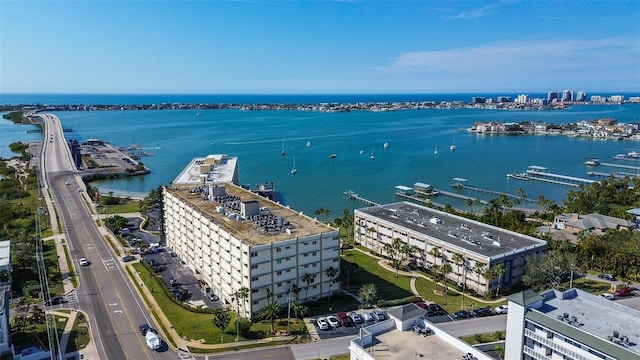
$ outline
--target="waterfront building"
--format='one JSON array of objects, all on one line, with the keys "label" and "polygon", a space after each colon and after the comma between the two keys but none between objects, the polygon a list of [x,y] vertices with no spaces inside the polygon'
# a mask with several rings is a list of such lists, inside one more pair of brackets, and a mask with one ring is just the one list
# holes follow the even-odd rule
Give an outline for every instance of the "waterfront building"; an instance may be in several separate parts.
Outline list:
[{"label": "waterfront building", "polygon": [[617,104],[620,104],[624,102],[624,96],[622,95],[613,95],[608,98],[609,102]]},{"label": "waterfront building", "polygon": [[225,183],[230,182],[238,185],[237,157],[231,157],[225,154],[219,154],[215,155],[209,155],[205,157],[198,157],[193,159],[173,181],[172,184],[175,187],[182,187],[184,186],[191,187],[195,185],[205,185],[217,183]]},{"label": "waterfront building", "polygon": [[[525,257],[529,255],[541,256],[546,252],[547,244],[542,240],[444,212],[407,202],[400,202],[391,204],[358,209],[354,210],[354,239],[361,245],[381,254],[387,255],[384,249],[384,244],[392,244],[396,238],[416,250],[409,256],[416,267],[429,268],[434,265],[451,264],[452,272],[447,275],[449,279],[481,294],[495,291],[497,287],[510,287],[520,283],[524,271]],[[506,271],[502,277],[496,276],[489,279],[484,278],[484,272],[499,265],[503,265]],[[463,262],[456,262],[459,255],[462,255]]]},{"label": "waterfront building", "polygon": [[[323,223],[229,182],[225,183],[211,183],[207,186],[199,186],[172,188],[162,187],[163,213],[163,223],[167,247],[177,255],[186,267],[192,271],[206,284],[205,291],[211,292],[227,303],[235,305],[234,309],[242,316],[250,317],[273,300],[284,306],[295,300],[294,293],[303,302],[325,297],[341,289],[337,280],[339,269],[339,231]],[[238,298],[234,295],[242,288],[249,289],[247,298]],[[328,271],[329,267],[336,271]]]},{"label": "waterfront building", "polygon": [[539,294],[528,290],[509,296],[506,334],[505,359],[565,359],[588,360],[640,359],[640,345],[637,340],[640,327],[640,311],[578,289],[570,289],[564,292],[552,289]]},{"label": "waterfront building", "polygon": [[558,92],[556,91],[549,91],[547,97],[547,99],[548,103],[552,103],[557,100],[558,100]]},{"label": "waterfront building", "polygon": [[479,96],[475,96],[471,98],[471,104],[474,105],[479,104],[483,104],[486,102],[486,98],[484,97]]},{"label": "waterfront building", "polygon": [[593,213],[585,215],[581,215],[576,213],[565,213],[554,216],[554,228],[561,230],[566,230],[574,234],[584,231],[594,234],[604,234],[608,230],[613,230],[618,231],[636,227],[635,223],[631,221],[619,218]]},{"label": "waterfront building", "polygon": [[10,245],[10,241],[0,241],[0,272],[7,272],[8,276],[5,282],[0,279],[0,354],[4,354],[6,352],[11,350],[10,345],[10,314],[9,309],[10,299],[9,295],[11,291],[11,270]]},{"label": "waterfront building", "polygon": [[520,94],[517,96],[516,103],[523,104],[528,104],[530,100],[529,95],[527,94]]},{"label": "waterfront building", "polygon": [[587,95],[586,92],[583,91],[579,91],[576,96],[576,97],[575,101],[580,102],[585,102],[586,100]]},{"label": "waterfront building", "polygon": [[569,102],[573,101],[573,91],[568,89],[563,91],[562,100],[564,102]]},{"label": "waterfront building", "polygon": [[507,103],[511,102],[511,97],[509,96],[497,96],[496,101],[499,103]]}]

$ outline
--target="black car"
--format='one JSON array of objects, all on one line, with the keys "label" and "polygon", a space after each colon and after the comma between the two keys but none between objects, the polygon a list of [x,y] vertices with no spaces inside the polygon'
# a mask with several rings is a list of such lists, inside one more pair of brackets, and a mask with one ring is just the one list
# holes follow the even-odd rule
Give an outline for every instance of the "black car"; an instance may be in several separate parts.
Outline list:
[{"label": "black car", "polygon": [[486,307],[484,307],[476,309],[472,311],[474,317],[483,317],[493,315],[493,313],[492,309],[488,306]]},{"label": "black car", "polygon": [[185,300],[188,296],[188,291],[185,289],[179,288],[175,288],[171,291],[175,298],[181,301]]},{"label": "black car", "polygon": [[460,319],[473,317],[473,313],[466,310],[460,310],[453,313],[453,317],[457,319]]},{"label": "black car", "polygon": [[615,281],[615,277],[611,274],[602,273],[604,274],[598,274],[598,278],[611,281]]},{"label": "black car", "polygon": [[45,306],[49,306],[54,305],[61,304],[65,302],[65,300],[63,297],[59,296],[56,296],[47,301],[45,301]]},{"label": "black car", "polygon": [[439,304],[435,303],[430,303],[429,306],[435,315],[447,315],[447,313]]},{"label": "black car", "polygon": [[139,330],[140,332],[143,336],[146,335],[147,331],[149,331],[151,328],[149,324],[145,323],[140,325],[139,326]]},{"label": "black car", "polygon": [[126,255],[128,256],[124,256],[122,259],[123,262],[128,262],[133,261],[137,258],[135,256],[131,255]]}]

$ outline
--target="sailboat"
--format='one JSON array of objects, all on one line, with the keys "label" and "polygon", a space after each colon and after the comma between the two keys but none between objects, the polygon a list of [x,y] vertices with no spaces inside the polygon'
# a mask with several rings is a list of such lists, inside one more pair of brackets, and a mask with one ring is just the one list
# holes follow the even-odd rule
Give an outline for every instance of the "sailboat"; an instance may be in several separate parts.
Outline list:
[{"label": "sailboat", "polygon": [[362,147],[361,145],[360,155],[363,155],[364,152]]},{"label": "sailboat", "polygon": [[370,155],[371,160],[375,160],[375,157],[373,152],[374,150],[372,145],[372,150],[371,157]]},{"label": "sailboat", "polygon": [[293,158],[293,166],[291,170],[291,174],[295,174],[297,173],[297,169],[295,163],[295,155]]},{"label": "sailboat", "polygon": [[286,154],[285,150],[284,149],[284,140],[282,140],[282,145],[281,156],[285,156]]},{"label": "sailboat", "polygon": [[434,154],[435,156],[438,152],[437,148],[437,144],[436,144],[434,152]]},{"label": "sailboat", "polygon": [[450,147],[450,149],[451,151],[455,151],[456,150],[455,139],[453,139],[452,144]]},{"label": "sailboat", "polygon": [[388,141],[387,143],[386,141],[383,146],[385,150],[386,149],[387,149],[389,145]]}]

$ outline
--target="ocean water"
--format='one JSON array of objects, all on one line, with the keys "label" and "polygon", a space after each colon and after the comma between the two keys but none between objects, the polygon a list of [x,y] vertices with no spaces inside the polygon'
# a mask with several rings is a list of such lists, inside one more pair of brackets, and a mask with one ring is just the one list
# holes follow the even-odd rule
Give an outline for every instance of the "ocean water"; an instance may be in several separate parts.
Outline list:
[{"label": "ocean water", "polygon": [[[316,208],[330,209],[329,218],[341,216],[342,210],[363,207],[363,203],[345,198],[343,192],[349,190],[378,203],[396,202],[395,185],[413,186],[415,182],[429,183],[438,188],[450,191],[454,177],[467,178],[469,184],[481,188],[513,194],[521,187],[529,198],[537,199],[539,194],[561,203],[570,187],[506,178],[507,173],[522,172],[530,165],[546,166],[550,172],[586,178],[585,157],[598,157],[604,162],[618,162],[612,156],[640,149],[640,143],[631,141],[608,141],[537,135],[516,136],[472,134],[466,131],[474,122],[495,120],[505,122],[516,122],[528,120],[561,123],[609,117],[625,123],[637,122],[640,105],[594,105],[576,107],[562,111],[515,111],[466,109],[444,110],[412,110],[392,112],[366,112],[330,113],[295,111],[187,110],[83,112],[57,112],[64,127],[72,127],[74,132],[66,133],[68,138],[83,141],[90,138],[98,138],[109,142],[116,147],[134,143],[156,155],[140,158],[152,170],[150,175],[94,183],[103,192],[113,191],[117,195],[141,197],[159,185],[168,185],[192,158],[215,154],[226,154],[239,157],[239,183],[255,186],[262,183],[273,183],[283,203],[312,216]],[[7,157],[7,144],[23,135],[38,136],[42,134],[26,134],[26,126],[16,126],[3,119],[0,141],[0,156]],[[466,205],[458,200],[440,197],[437,201],[465,209]],[[461,194],[490,200],[488,195],[462,189]],[[294,156],[298,174],[291,175]],[[601,167],[596,171],[613,172],[617,169]],[[449,146],[454,143],[458,150],[450,151]],[[328,158],[331,153],[337,154],[335,159]],[[284,146],[285,157],[279,155]]]}]

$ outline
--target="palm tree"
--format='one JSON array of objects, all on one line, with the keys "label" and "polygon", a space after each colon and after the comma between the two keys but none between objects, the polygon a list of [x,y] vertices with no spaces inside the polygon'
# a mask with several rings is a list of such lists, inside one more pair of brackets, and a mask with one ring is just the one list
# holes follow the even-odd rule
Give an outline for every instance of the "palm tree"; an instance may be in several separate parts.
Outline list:
[{"label": "palm tree", "polygon": [[490,284],[492,280],[496,275],[494,269],[495,268],[487,268],[483,274],[484,278],[485,277],[487,284],[487,290],[489,293],[490,289]]},{"label": "palm tree", "polygon": [[299,294],[301,290],[301,289],[297,284],[293,284],[291,288],[291,291],[295,296],[297,302],[299,299]]},{"label": "palm tree", "polygon": [[442,266],[438,265],[432,265],[430,270],[434,276],[433,277],[434,287],[434,291],[437,292],[437,283],[441,269],[439,268]]},{"label": "palm tree", "polygon": [[249,290],[248,288],[243,286],[234,293],[233,296],[238,301],[242,300],[243,310],[243,311],[246,316],[246,299],[248,299],[249,295]]},{"label": "palm tree", "polygon": [[302,281],[306,283],[307,284],[305,292],[305,301],[309,300],[308,299],[308,293],[309,287],[315,280],[315,279],[314,275],[307,273],[306,272],[302,279]]},{"label": "palm tree", "polygon": [[271,333],[275,333],[275,321],[279,316],[281,309],[280,305],[274,301],[265,306],[259,310],[258,317],[259,320],[268,320],[270,324]]},{"label": "palm tree", "polygon": [[333,282],[333,280],[338,274],[338,270],[335,268],[331,266],[325,270],[325,274],[329,279],[329,299],[330,301],[331,291],[331,286]]},{"label": "palm tree", "polygon": [[446,283],[447,275],[452,272],[452,268],[450,264],[446,263],[445,264],[441,266],[440,270],[442,275],[443,281],[444,300],[444,304],[446,305],[447,297],[447,288],[448,290]]},{"label": "palm tree", "polygon": [[434,257],[434,265],[438,264],[437,263],[437,259],[442,257],[442,253],[441,253],[439,248],[438,247],[434,247],[430,250],[429,254]]},{"label": "palm tree", "polygon": [[[458,287],[461,283],[460,279],[462,275],[463,275],[461,270],[466,270],[466,261],[465,256],[459,253],[455,253],[452,257],[452,261],[458,266]],[[464,308],[464,297],[466,281],[466,274],[464,274],[464,279],[462,282],[462,293],[461,308]],[[460,267],[464,266],[462,269]]]},{"label": "palm tree", "polygon": [[502,281],[503,276],[506,272],[507,270],[504,264],[502,263],[497,265],[496,265],[494,269],[495,275],[499,276],[498,277],[498,285],[496,291],[496,298],[499,294],[499,292]]},{"label": "palm tree", "polygon": [[[480,262],[476,261],[473,267],[473,271],[477,274],[477,288],[479,294],[480,292],[480,277],[485,271],[485,264]],[[484,293],[484,292],[485,291],[481,292]]]}]

